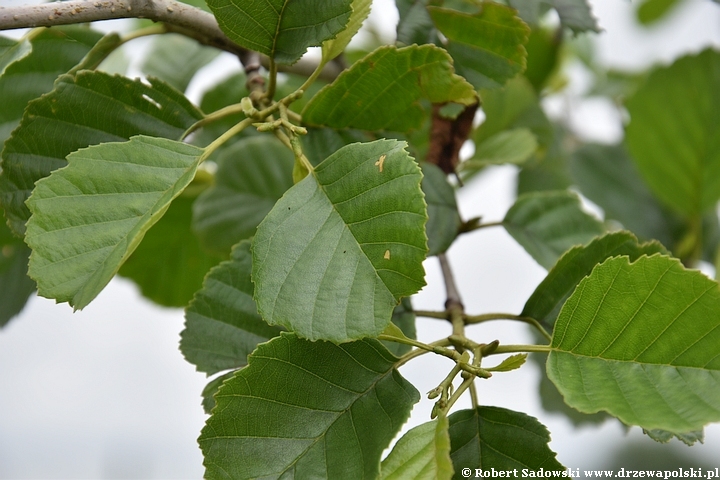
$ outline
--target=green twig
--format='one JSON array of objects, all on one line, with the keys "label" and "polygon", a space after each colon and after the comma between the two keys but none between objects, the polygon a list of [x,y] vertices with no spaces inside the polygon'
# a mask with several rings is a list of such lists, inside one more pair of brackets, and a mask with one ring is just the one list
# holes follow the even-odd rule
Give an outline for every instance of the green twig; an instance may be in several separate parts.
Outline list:
[{"label": "green twig", "polygon": [[416,316],[446,320],[448,320],[449,314],[447,311],[428,311],[414,310],[413,312]]},{"label": "green twig", "polygon": [[531,325],[537,329],[544,337],[550,341],[552,341],[552,337],[536,319],[528,316],[523,316],[506,313],[489,313],[473,316],[465,316],[465,324],[476,324],[488,321],[501,320],[510,320],[523,322]]},{"label": "green twig", "polygon": [[501,354],[510,353],[549,353],[551,349],[550,345],[499,345],[493,352],[488,354],[489,355]]},{"label": "green twig", "polygon": [[[424,348],[417,348],[405,354],[404,354],[396,364],[396,367],[399,367],[411,360],[432,351]],[[440,340],[427,345],[434,348],[437,347],[446,347],[450,345],[450,341],[447,338]],[[389,340],[394,341],[400,343],[397,339]]]},{"label": "green twig", "polygon": [[228,130],[216,139],[205,148],[205,158],[206,158],[219,147],[229,140],[232,137],[239,133],[243,130],[248,127],[252,124],[254,120],[250,118],[246,118]]}]

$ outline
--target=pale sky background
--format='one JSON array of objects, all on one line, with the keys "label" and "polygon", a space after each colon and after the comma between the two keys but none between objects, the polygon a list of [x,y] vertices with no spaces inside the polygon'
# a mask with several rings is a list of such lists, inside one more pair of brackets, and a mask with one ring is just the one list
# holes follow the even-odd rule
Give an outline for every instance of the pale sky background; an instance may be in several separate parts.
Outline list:
[{"label": "pale sky background", "polygon": [[[177,347],[183,324],[183,310],[157,308],[140,296],[136,287],[127,280],[116,279],[82,312],[72,313],[71,307],[40,298],[31,299],[24,312],[0,332],[0,479],[201,478],[204,470],[196,441],[206,417],[200,405],[200,393],[208,380],[184,360]],[[633,20],[634,3],[624,0],[598,0],[591,2],[604,33],[592,37],[605,64],[637,71],[658,62],[667,63],[687,52],[696,52],[708,45],[720,46],[720,7],[709,0],[687,0],[672,17],[649,29],[641,28]],[[546,273],[501,229],[487,229],[464,236],[448,252],[467,311],[473,314],[495,311],[518,312]],[[615,420],[598,427],[573,428],[564,417],[542,411],[537,392],[537,368],[532,362],[518,371],[499,375],[478,384],[481,404],[504,406],[539,418],[552,432],[552,447],[561,463],[572,468],[610,468],[611,458],[638,442],[651,448],[656,446],[635,427],[627,433]],[[619,113],[605,102],[576,98],[586,82],[582,70],[573,68],[571,94],[546,101],[549,111],[564,115],[569,104],[570,120],[579,136],[597,141],[616,142],[622,135]],[[500,220],[513,201],[515,167],[497,167],[458,194],[463,218],[481,215],[488,221]],[[679,451],[701,466],[720,466],[720,425],[707,427],[705,445],[688,448],[676,442],[658,452],[658,459]],[[427,355],[400,370],[423,394],[436,386],[450,368],[450,362]],[[470,329],[476,341],[531,342],[525,327],[500,321]],[[428,286],[413,300],[417,309],[442,309],[444,293],[436,258],[426,261]],[[391,0],[376,0],[372,21],[391,32],[398,17]],[[450,331],[448,325],[436,320],[418,319],[420,340],[431,341]],[[416,406],[408,427],[428,421],[432,402],[425,398]],[[222,55],[206,72],[216,77],[235,62]],[[190,96],[196,99],[208,81],[199,81],[190,86]],[[24,3],[16,0],[0,0],[3,5]]]}]

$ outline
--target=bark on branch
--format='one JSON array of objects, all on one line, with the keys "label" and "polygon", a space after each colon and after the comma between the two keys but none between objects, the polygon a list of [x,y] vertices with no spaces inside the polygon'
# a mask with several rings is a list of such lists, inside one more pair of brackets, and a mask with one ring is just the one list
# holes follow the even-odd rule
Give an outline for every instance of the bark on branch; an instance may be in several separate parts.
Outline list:
[{"label": "bark on branch", "polygon": [[[171,0],[72,0],[45,4],[8,7],[0,6],[0,30],[40,27],[48,27],[125,18],[142,18],[164,23],[168,31],[185,35],[202,43],[237,55],[245,65],[251,52],[231,41],[222,31],[213,15],[198,8]],[[280,70],[306,75],[311,75],[316,65],[311,62],[302,60],[294,65]],[[339,67],[330,62],[323,71],[322,78],[333,80],[339,73]],[[267,66],[267,57],[261,56],[261,62]]]}]

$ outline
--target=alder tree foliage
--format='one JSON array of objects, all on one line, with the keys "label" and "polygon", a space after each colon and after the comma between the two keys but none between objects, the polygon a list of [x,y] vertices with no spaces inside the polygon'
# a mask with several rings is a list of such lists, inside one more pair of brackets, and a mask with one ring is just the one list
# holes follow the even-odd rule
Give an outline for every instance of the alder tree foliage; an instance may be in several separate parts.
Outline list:
[{"label": "alder tree foliage", "polygon": [[[549,447],[549,431],[536,419],[517,411],[481,405],[475,389],[492,387],[492,377],[520,368],[530,353],[547,367],[540,389],[544,408],[565,413],[576,422],[597,422],[613,417],[659,441],[701,442],[705,424],[720,421],[720,288],[696,266],[719,259],[720,231],[716,210],[720,194],[720,52],[708,49],[639,75],[603,70],[581,45],[601,30],[585,0],[395,0],[400,18],[394,45],[347,46],[368,16],[372,1],[210,0],[190,5],[158,0],[150,13],[133,0],[103,2],[92,8],[77,1],[0,9],[2,29],[36,26],[17,40],[0,36],[0,138],[3,142],[0,199],[6,221],[0,229],[0,322],[7,323],[34,292],[81,310],[118,274],[135,281],[144,295],[161,305],[186,307],[180,350],[187,360],[212,378],[202,395],[208,418],[199,438],[208,478],[461,478],[460,468],[564,470]],[[444,253],[460,235],[480,236],[487,227],[504,228],[548,273],[519,313],[465,312]],[[565,88],[563,64],[582,61],[595,80],[589,94],[606,97],[628,112],[625,139],[616,145],[582,143],[561,120],[550,121],[539,100]],[[460,217],[455,193],[497,163],[518,166],[517,199],[500,222]],[[422,396],[397,368],[426,353],[454,361],[444,380],[421,401],[435,402],[431,419],[403,435],[384,459],[383,454]],[[222,50],[230,51],[242,60],[243,70],[209,88],[196,106],[183,94],[192,78]],[[521,321],[537,332],[537,345],[505,345],[492,338],[470,338],[466,326],[494,320]],[[448,302],[436,311],[413,311],[412,296],[425,286],[423,261],[436,255],[444,274]],[[106,72],[121,68],[116,51],[132,49],[135,38],[153,35],[140,80]],[[415,338],[416,315],[450,322],[453,334],[425,344]],[[147,17],[125,33],[102,34],[91,25],[58,25],[119,17]],[[584,211],[578,191],[604,210],[604,221]],[[470,395],[473,409],[452,408],[461,395]],[[470,140],[475,153],[461,160],[460,147]],[[318,56],[300,59],[312,46],[321,46]]]}]

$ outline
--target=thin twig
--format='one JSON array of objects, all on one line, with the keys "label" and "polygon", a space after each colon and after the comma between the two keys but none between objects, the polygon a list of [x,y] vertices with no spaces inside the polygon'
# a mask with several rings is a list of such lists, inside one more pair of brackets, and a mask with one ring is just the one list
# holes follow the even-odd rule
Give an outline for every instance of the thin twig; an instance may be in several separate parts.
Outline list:
[{"label": "thin twig", "polygon": [[465,316],[465,322],[467,325],[472,324],[476,324],[488,321],[501,320],[511,320],[523,322],[531,325],[537,329],[547,340],[552,341],[552,336],[537,320],[531,317],[517,315],[506,313],[488,313],[474,316]]}]

